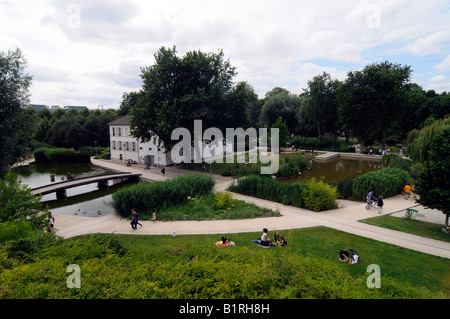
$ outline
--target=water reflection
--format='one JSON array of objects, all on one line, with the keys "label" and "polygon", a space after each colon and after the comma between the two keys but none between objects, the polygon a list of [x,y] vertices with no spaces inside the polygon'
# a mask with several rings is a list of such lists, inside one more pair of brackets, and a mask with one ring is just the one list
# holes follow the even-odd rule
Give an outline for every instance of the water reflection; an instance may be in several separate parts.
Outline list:
[{"label": "water reflection", "polygon": [[383,161],[349,159],[337,158],[322,162],[315,161],[311,169],[305,172],[303,172],[298,176],[282,180],[284,182],[290,183],[291,182],[303,182],[314,177],[317,180],[323,177],[324,182],[331,183],[339,181],[348,177],[356,177],[363,174],[383,168]]},{"label": "water reflection", "polygon": [[[109,181],[109,187],[104,189],[99,189],[96,183],[81,186],[67,189],[67,198],[58,200],[55,193],[44,195],[40,201],[49,205],[52,213],[86,217],[99,217],[116,212],[109,204],[112,198],[112,194],[121,188],[136,182],[130,181],[126,181],[119,183],[113,181]],[[67,180],[67,174],[70,173],[75,178],[80,178],[113,173],[107,170],[90,165],[72,165],[62,166],[34,164],[27,167],[14,168],[14,172],[22,179],[22,183],[27,185],[31,188],[33,188]]]}]

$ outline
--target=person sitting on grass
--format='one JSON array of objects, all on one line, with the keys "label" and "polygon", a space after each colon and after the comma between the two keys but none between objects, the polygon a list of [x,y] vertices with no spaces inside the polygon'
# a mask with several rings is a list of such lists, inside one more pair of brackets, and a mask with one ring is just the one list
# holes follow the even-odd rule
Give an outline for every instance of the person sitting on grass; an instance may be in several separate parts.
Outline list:
[{"label": "person sitting on grass", "polygon": [[347,262],[348,260],[349,254],[350,256],[349,252],[345,249],[339,252],[338,257],[341,262]]},{"label": "person sitting on grass", "polygon": [[260,246],[265,247],[269,247],[270,245],[270,240],[267,234],[268,232],[268,231],[265,227],[263,230],[263,235],[261,236],[261,240],[259,244]]},{"label": "person sitting on grass", "polygon": [[358,263],[359,259],[359,257],[354,249],[350,249],[350,250],[352,254],[352,255],[349,260],[349,264],[354,264]]}]

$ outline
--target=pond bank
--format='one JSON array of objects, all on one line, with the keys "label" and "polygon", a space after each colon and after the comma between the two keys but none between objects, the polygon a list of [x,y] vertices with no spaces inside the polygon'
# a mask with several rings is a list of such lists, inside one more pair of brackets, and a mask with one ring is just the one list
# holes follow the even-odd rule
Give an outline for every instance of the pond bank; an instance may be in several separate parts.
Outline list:
[{"label": "pond bank", "polygon": [[383,157],[379,155],[368,155],[359,153],[355,153],[333,152],[329,152],[327,151],[323,153],[325,154],[321,154],[315,157],[315,160],[320,162],[321,161],[326,161],[337,158],[353,159],[362,160],[364,160],[383,161]]}]

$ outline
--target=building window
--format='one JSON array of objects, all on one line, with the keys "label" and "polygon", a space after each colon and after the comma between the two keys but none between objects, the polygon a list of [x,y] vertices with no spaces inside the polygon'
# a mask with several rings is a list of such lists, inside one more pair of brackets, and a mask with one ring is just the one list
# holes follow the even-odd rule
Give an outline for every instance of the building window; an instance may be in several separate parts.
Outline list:
[{"label": "building window", "polygon": [[115,127],[112,127],[112,136],[115,136]]},{"label": "building window", "polygon": [[122,136],[121,128],[119,126],[118,131],[118,136]]},{"label": "building window", "polygon": [[128,140],[125,144],[125,147],[128,152],[129,150],[129,144]]},{"label": "building window", "polygon": [[132,142],[132,151],[134,151],[135,153],[136,149],[136,142]]},{"label": "building window", "polygon": [[112,141],[112,147],[115,151],[116,147],[116,142],[114,141]]},{"label": "building window", "polygon": [[122,143],[123,142],[119,141],[119,150],[122,150]]}]

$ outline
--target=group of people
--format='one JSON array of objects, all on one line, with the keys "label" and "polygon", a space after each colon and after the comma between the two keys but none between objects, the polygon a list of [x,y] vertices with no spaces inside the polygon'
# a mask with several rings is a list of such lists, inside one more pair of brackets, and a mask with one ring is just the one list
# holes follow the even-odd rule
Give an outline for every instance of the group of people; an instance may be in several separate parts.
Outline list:
[{"label": "group of people", "polygon": [[415,199],[416,195],[415,194],[415,190],[414,185],[412,186],[408,185],[410,184],[405,185],[405,186],[402,191],[402,196],[403,194],[404,199],[409,200],[410,198]]},{"label": "group of people", "polygon": [[49,223],[46,230],[48,232],[54,232],[55,230],[55,218],[51,213],[50,211],[48,215],[49,219]]},{"label": "group of people", "polygon": [[378,209],[378,214],[381,214],[382,212],[383,204],[384,206],[383,198],[382,196],[378,196],[378,198],[375,197],[374,192],[372,189],[368,194],[367,197],[367,207],[371,208],[370,207],[374,201],[377,205]]},{"label": "group of people", "polygon": [[[137,229],[137,225],[140,225],[142,228],[142,224],[140,223],[139,222],[139,215],[135,208],[132,208],[131,213],[132,211],[130,226],[131,224],[132,230],[136,230]],[[152,217],[152,221],[156,221],[156,213],[154,210]]]},{"label": "group of people", "polygon": [[286,246],[287,242],[283,235],[282,237],[277,233],[274,234],[274,239],[272,242],[268,236],[268,231],[266,227],[265,229],[264,227],[262,236],[258,239],[254,240],[251,241],[259,244],[257,245],[261,247],[267,248],[271,246]]},{"label": "group of people", "polygon": [[[341,262],[349,262],[349,264],[354,264],[358,263],[359,259],[359,257],[355,250],[354,249],[350,249],[349,248],[350,252],[345,249],[339,252],[338,257]],[[351,252],[351,256],[350,254]]]}]

